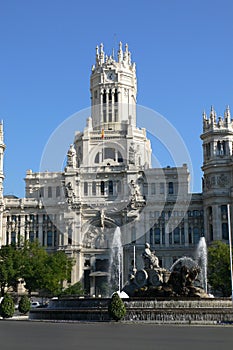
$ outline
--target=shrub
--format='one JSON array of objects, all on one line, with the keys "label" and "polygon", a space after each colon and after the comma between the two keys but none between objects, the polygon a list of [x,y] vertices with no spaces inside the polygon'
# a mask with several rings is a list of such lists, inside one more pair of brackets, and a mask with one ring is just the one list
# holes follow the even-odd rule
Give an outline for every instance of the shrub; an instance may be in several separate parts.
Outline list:
[{"label": "shrub", "polygon": [[111,300],[108,307],[108,312],[111,318],[112,318],[117,321],[123,319],[126,313],[126,309],[124,304],[122,300],[119,296],[118,293],[114,293],[112,296]]},{"label": "shrub", "polygon": [[15,307],[13,299],[10,295],[6,294],[3,299],[0,306],[0,316],[2,316],[4,318],[11,318],[13,316],[15,309]]},{"label": "shrub", "polygon": [[20,313],[25,314],[30,310],[31,304],[30,299],[27,297],[29,296],[23,295],[20,300],[19,303],[19,308],[18,308]]}]

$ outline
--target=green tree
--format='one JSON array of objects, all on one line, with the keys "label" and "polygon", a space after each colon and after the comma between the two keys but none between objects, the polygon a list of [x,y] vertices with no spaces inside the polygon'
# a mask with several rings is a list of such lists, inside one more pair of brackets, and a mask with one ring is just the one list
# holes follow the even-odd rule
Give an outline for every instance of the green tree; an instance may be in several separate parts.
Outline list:
[{"label": "green tree", "polygon": [[72,267],[74,262],[72,259],[68,258],[64,251],[59,251],[51,254],[48,254],[46,261],[46,270],[43,277],[43,284],[42,286],[44,291],[50,294],[54,294],[58,295],[62,293],[64,281],[68,281],[70,278]]},{"label": "green tree", "polygon": [[13,316],[15,309],[13,298],[10,295],[6,294],[5,295],[0,305],[0,316],[2,316],[4,318],[11,318]]},{"label": "green tree", "polygon": [[20,274],[20,265],[21,265],[19,252],[17,251],[16,247],[11,245],[6,245],[8,246],[2,246],[0,250],[0,290],[1,296],[4,296],[5,291],[9,289],[11,287],[16,288]]},{"label": "green tree", "polygon": [[108,307],[108,312],[111,318],[112,318],[117,321],[121,320],[125,316],[126,312],[126,309],[124,304],[118,293],[114,293],[112,296],[111,300]]},{"label": "green tree", "polygon": [[220,241],[215,241],[208,249],[208,280],[214,291],[220,291],[223,296],[229,296],[231,293],[231,281],[230,262],[229,245],[226,244]]},{"label": "green tree", "polygon": [[75,284],[70,286],[64,290],[62,291],[61,295],[75,295],[79,296],[84,294],[84,288],[83,290],[82,285],[80,281],[76,283]]},{"label": "green tree", "polygon": [[5,246],[0,249],[0,291],[2,296],[4,296],[5,291],[11,287],[16,288],[19,280],[21,278],[25,281],[25,286],[30,296],[32,292],[38,291],[44,294],[60,294],[63,288],[63,283],[65,280],[69,281],[74,261],[68,257],[64,252],[60,251],[50,254],[40,245],[38,241],[30,242],[28,241],[18,247],[14,246]]},{"label": "green tree", "polygon": [[30,311],[31,303],[29,297],[27,295],[23,295],[20,300],[19,302],[19,306],[18,309],[20,313],[25,314]]},{"label": "green tree", "polygon": [[37,291],[43,288],[44,282],[44,277],[46,273],[47,267],[46,265],[48,253],[45,250],[39,243],[38,241],[32,242],[27,241],[24,245],[20,251],[21,257],[21,276],[25,282],[25,287],[28,291],[29,295],[31,295],[32,291]]}]

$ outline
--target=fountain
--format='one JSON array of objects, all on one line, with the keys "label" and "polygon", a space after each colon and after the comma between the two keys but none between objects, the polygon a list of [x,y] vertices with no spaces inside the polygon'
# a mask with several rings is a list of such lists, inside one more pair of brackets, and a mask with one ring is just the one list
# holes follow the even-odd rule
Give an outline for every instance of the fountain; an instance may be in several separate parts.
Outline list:
[{"label": "fountain", "polygon": [[[144,261],[144,268],[140,270],[135,269],[129,280],[121,291],[122,277],[122,255],[121,232],[118,227],[113,234],[110,264],[111,268],[112,278],[109,282],[116,286],[114,291],[127,293],[123,296],[127,312],[124,321],[146,321],[155,323],[202,324],[233,323],[233,314],[232,303],[230,299],[218,299],[212,298],[206,293],[207,289],[207,281],[206,277],[207,263],[206,245],[202,237],[199,243],[195,260],[189,257],[183,257],[179,259],[173,264],[169,270],[160,267],[158,257],[150,250],[150,246],[147,242],[142,257]],[[110,317],[108,313],[108,307],[110,298],[80,298],[73,296],[65,296],[50,301],[48,308],[44,309],[31,309],[29,319],[95,321],[110,321]],[[203,288],[199,287],[197,283],[200,273],[203,275]],[[129,295],[128,299],[124,298]]]},{"label": "fountain", "polygon": [[122,280],[123,262],[122,264],[123,256],[123,251],[121,239],[121,232],[119,227],[117,227],[114,232],[111,247],[110,259],[109,270],[109,281],[108,281],[110,288],[110,294],[111,296],[113,292],[117,291],[121,292],[122,282],[123,278]]}]

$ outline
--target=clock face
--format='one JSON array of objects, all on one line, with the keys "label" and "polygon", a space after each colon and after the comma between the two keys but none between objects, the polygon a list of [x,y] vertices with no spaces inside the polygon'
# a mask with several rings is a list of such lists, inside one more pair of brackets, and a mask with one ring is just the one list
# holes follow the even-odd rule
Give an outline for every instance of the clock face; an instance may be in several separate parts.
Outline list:
[{"label": "clock face", "polygon": [[110,71],[107,73],[107,79],[113,81],[115,80],[116,76],[114,72]]}]

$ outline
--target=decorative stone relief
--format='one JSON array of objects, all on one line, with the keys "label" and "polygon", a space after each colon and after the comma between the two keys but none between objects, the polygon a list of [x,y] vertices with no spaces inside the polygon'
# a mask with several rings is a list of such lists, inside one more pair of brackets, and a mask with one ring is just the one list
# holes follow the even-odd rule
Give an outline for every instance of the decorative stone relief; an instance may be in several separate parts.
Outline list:
[{"label": "decorative stone relief", "polygon": [[228,176],[224,174],[221,174],[221,175],[217,177],[217,183],[220,187],[224,187],[229,183]]},{"label": "decorative stone relief", "polygon": [[97,228],[92,227],[88,229],[84,235],[83,242],[83,246],[87,248],[95,248],[96,244],[96,240],[99,235],[99,232]]}]

